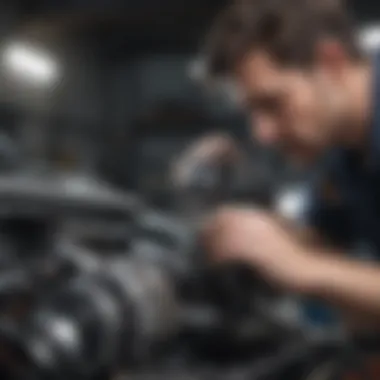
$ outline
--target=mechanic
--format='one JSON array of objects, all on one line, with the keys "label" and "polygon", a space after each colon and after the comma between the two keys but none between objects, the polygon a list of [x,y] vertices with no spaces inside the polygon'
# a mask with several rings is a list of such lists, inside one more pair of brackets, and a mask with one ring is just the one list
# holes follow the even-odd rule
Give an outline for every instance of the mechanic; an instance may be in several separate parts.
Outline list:
[{"label": "mechanic", "polygon": [[[323,300],[359,316],[368,325],[378,323],[380,312],[380,264],[357,259],[344,254],[358,242],[364,242],[380,257],[380,56],[369,57],[362,52],[347,10],[338,0],[246,0],[233,2],[218,18],[211,32],[208,47],[208,69],[213,78],[228,77],[236,85],[242,106],[252,119],[252,133],[261,143],[278,147],[292,160],[309,166],[322,161],[325,184],[319,180],[314,181],[310,209],[305,215],[305,224],[297,226],[261,209],[249,209],[232,205],[219,210],[211,219],[205,229],[205,242],[216,261],[234,260],[247,262],[266,279],[282,289]],[[336,226],[346,239],[344,249],[339,250],[328,244]]]}]

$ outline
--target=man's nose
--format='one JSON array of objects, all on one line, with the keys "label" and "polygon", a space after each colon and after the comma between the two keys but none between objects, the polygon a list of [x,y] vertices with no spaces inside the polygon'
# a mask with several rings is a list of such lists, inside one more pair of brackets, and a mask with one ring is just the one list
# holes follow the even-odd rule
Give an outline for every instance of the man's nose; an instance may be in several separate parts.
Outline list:
[{"label": "man's nose", "polygon": [[251,122],[253,133],[255,138],[260,143],[266,146],[271,146],[277,143],[279,137],[278,128],[278,124],[275,119],[268,116],[262,116],[254,118]]}]

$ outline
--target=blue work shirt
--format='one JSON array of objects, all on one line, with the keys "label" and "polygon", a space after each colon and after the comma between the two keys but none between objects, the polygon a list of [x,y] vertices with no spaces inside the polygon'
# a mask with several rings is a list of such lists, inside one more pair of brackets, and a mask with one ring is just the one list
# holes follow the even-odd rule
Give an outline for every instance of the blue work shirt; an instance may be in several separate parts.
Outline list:
[{"label": "blue work shirt", "polygon": [[[366,150],[361,152],[345,149],[337,149],[329,154],[322,168],[320,175],[312,186],[310,203],[306,218],[308,223],[333,242],[347,249],[350,254],[363,259],[380,260],[380,55],[378,52],[373,58],[373,94],[372,119],[369,130],[368,142]],[[306,314],[310,319],[318,324],[324,324],[333,321],[331,312],[317,303],[307,303]]]},{"label": "blue work shirt", "polygon": [[308,222],[325,236],[338,243],[348,248],[354,248],[365,245],[380,260],[380,116],[380,53],[373,58],[374,75],[373,80],[373,95],[372,118],[366,151],[358,152],[347,149],[337,149],[329,155],[320,179],[314,186],[308,218]]}]

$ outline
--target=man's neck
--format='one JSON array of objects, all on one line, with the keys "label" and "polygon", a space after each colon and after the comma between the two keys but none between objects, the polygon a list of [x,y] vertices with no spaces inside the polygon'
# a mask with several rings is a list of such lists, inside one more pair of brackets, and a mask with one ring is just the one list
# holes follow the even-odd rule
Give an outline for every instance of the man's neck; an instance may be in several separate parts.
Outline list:
[{"label": "man's neck", "polygon": [[366,149],[369,140],[368,135],[370,131],[374,105],[373,92],[374,70],[371,64],[367,63],[362,63],[364,64],[354,66],[347,75],[346,88],[349,97],[350,111],[344,129],[344,135],[345,145],[357,149]]}]

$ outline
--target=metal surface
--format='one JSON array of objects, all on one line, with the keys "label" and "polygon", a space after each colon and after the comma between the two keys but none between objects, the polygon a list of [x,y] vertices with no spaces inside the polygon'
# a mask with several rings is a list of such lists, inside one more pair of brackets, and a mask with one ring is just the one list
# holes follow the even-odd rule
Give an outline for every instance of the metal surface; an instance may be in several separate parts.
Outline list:
[{"label": "metal surface", "polygon": [[132,215],[139,208],[139,203],[137,199],[120,192],[89,178],[83,177],[62,176],[42,177],[18,175],[0,177],[0,215],[5,216],[10,215],[25,215],[43,213],[48,213],[60,215],[65,214],[70,214],[115,213],[121,216],[125,216]]}]

